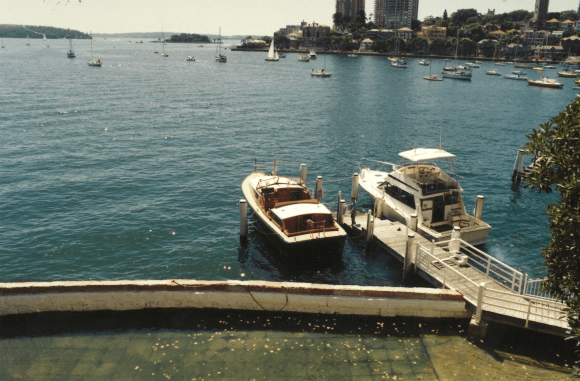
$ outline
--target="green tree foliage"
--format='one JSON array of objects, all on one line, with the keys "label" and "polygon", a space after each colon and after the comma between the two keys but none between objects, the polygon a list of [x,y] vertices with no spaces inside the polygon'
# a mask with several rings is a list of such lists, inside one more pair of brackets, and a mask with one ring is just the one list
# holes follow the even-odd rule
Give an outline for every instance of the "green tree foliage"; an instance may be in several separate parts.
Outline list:
[{"label": "green tree foliage", "polygon": [[434,39],[433,39],[430,45],[430,52],[434,54],[442,55],[446,55],[449,54],[450,49],[454,47],[453,46],[449,40],[441,38],[436,38]]},{"label": "green tree foliage", "polygon": [[339,26],[341,26],[343,23],[343,16],[341,12],[338,12],[333,15],[333,19],[334,25]]},{"label": "green tree foliage", "polygon": [[20,25],[0,25],[0,37],[5,38],[26,38],[27,36],[31,39],[38,38],[42,39],[45,34],[47,39],[59,39],[63,38],[82,39],[90,39],[91,37],[87,34],[79,31],[68,29],[56,28],[44,26],[26,26],[27,29]]},{"label": "green tree foliage", "polygon": [[478,24],[480,23],[480,19],[477,17],[472,17],[468,18],[465,22],[465,24],[471,24],[478,23]]},{"label": "green tree foliage", "polygon": [[370,45],[369,49],[375,52],[385,53],[386,52],[391,51],[390,46],[386,39],[385,41],[384,39],[380,39],[376,41],[375,41]]},{"label": "green tree foliage", "polygon": [[477,50],[477,43],[474,41],[467,38],[464,38],[460,40],[460,54],[464,56],[467,55],[469,56],[475,54]]},{"label": "green tree foliage", "polygon": [[569,20],[574,21],[578,20],[578,13],[572,10],[568,10],[570,11],[565,11],[560,13],[559,18],[560,21],[564,21]]},{"label": "green tree foliage", "polygon": [[421,31],[421,29],[422,23],[418,20],[412,20],[411,23],[411,29],[415,32]]},{"label": "green tree foliage", "polygon": [[406,46],[406,50],[411,53],[427,53],[429,50],[429,45],[428,40],[421,37],[415,37],[407,42]]},{"label": "green tree foliage", "polygon": [[509,30],[515,29],[514,28],[514,22],[510,19],[512,18],[507,18],[502,21],[501,28],[502,31],[506,32]]},{"label": "green tree foliage", "polygon": [[272,38],[268,36],[264,36],[260,39],[264,41],[269,45],[271,43],[272,39]]},{"label": "green tree foliage", "polygon": [[468,19],[472,17],[476,17],[479,21],[478,15],[479,17],[477,10],[473,9],[460,9],[451,15],[451,20],[453,24],[457,25],[461,25],[465,24]]},{"label": "green tree foliage", "polygon": [[529,140],[525,145],[528,151],[536,155],[536,164],[526,181],[533,189],[549,193],[553,190],[558,191],[560,198],[553,204],[549,205],[546,212],[550,219],[551,243],[541,251],[549,275],[544,283],[545,289],[552,294],[563,299],[569,308],[567,312],[568,321],[573,330],[573,338],[580,339],[580,233],[579,228],[580,222],[580,100],[576,100],[558,115],[547,123],[540,125],[541,129],[537,130],[526,136]]},{"label": "green tree foliage", "polygon": [[275,45],[281,47],[288,47],[290,43],[290,39],[284,34],[282,33],[278,33],[276,34],[275,35]]},{"label": "green tree foliage", "polygon": [[478,45],[480,54],[486,57],[492,57],[495,51],[497,46],[496,43],[490,41],[487,41],[483,42]]},{"label": "green tree foliage", "polygon": [[183,33],[179,35],[172,35],[169,41],[173,43],[209,43],[212,41],[206,36],[204,36],[196,34],[189,34]]},{"label": "green tree foliage", "polygon": [[473,40],[478,43],[481,40],[486,38],[487,34],[487,33],[480,24],[476,23],[472,24],[470,24],[465,26],[462,34],[461,32],[460,34]]}]

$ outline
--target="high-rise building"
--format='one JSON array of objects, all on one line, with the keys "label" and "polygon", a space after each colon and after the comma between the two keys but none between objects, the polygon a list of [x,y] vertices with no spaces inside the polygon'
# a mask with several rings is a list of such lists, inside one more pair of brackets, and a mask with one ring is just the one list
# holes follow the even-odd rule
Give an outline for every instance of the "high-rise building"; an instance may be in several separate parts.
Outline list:
[{"label": "high-rise building", "polygon": [[418,18],[418,10],[419,0],[375,0],[375,23],[379,28],[398,29],[405,27],[411,28],[411,21]]},{"label": "high-rise building", "polygon": [[352,18],[355,18],[360,10],[365,10],[365,0],[336,0],[336,13],[340,13],[344,16],[348,16]]},{"label": "high-rise building", "polygon": [[546,16],[548,12],[549,0],[536,0],[535,11],[535,13],[534,18],[539,22],[540,22],[546,19]]}]

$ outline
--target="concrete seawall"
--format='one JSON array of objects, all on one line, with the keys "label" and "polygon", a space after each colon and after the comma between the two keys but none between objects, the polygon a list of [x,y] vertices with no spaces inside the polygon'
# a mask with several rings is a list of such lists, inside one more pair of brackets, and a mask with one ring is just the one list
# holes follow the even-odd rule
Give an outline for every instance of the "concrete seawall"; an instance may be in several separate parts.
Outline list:
[{"label": "concrete seawall", "polygon": [[471,315],[461,294],[447,289],[351,286],[347,285],[328,285],[284,282],[242,281],[151,280],[139,281],[93,281],[0,283],[0,316],[31,313],[63,311],[100,311],[105,310],[120,311],[156,308],[209,308],[243,310],[258,310],[326,314],[337,314],[394,317],[453,318],[470,319]]}]

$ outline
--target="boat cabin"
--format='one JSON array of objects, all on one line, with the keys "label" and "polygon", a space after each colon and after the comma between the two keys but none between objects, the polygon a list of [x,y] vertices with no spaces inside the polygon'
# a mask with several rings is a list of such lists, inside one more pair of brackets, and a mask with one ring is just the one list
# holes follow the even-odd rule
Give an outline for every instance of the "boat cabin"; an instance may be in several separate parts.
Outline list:
[{"label": "boat cabin", "polygon": [[272,221],[276,223],[288,237],[315,232],[333,231],[338,230],[330,211],[316,199],[313,199],[305,184],[301,178],[269,176],[253,180],[252,186],[255,191],[255,195],[260,206]]}]

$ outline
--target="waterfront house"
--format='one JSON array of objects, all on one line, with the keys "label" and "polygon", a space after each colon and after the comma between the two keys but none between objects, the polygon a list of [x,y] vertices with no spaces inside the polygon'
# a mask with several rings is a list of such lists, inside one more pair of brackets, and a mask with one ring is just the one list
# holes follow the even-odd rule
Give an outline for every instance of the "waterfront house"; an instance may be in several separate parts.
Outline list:
[{"label": "waterfront house", "polygon": [[370,38],[366,38],[360,42],[360,45],[359,50],[362,51],[368,51],[373,42]]},{"label": "waterfront house", "polygon": [[367,31],[364,36],[364,38],[369,38],[373,40],[373,41],[379,39],[388,39],[394,35],[395,31],[391,29],[374,29]]},{"label": "waterfront house", "polygon": [[560,30],[556,30],[558,31],[554,31],[550,34],[553,36],[560,39],[564,36],[563,35],[564,31]]},{"label": "waterfront house", "polygon": [[410,28],[404,27],[397,30],[397,37],[402,38],[400,39],[408,40],[412,39],[413,32]]},{"label": "waterfront house", "polygon": [[560,28],[563,32],[564,31],[568,29],[569,29],[573,30],[575,26],[575,22],[574,22],[570,20],[567,20],[560,23]]},{"label": "waterfront house", "polygon": [[504,37],[507,33],[501,30],[498,30],[491,32],[490,35],[498,39],[498,40]]},{"label": "waterfront house", "polygon": [[426,39],[430,42],[437,38],[439,38],[446,39],[447,29],[446,27],[440,27],[436,25],[432,25],[430,26],[423,26],[421,32],[422,37]]},{"label": "waterfront house", "polygon": [[507,45],[507,51],[510,56],[524,57],[528,55],[530,52],[530,45],[525,45],[512,43]]},{"label": "waterfront house", "polygon": [[564,38],[562,41],[562,47],[564,52],[568,52],[569,51],[572,53],[576,54],[580,53],[580,37],[576,36],[569,36],[571,37]]}]

